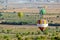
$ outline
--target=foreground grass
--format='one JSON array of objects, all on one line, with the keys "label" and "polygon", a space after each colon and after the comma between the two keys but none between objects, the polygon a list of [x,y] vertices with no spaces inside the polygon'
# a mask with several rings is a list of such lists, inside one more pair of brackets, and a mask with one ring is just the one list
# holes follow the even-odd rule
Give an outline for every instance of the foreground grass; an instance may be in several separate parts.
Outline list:
[{"label": "foreground grass", "polygon": [[60,40],[60,27],[51,27],[47,28],[44,32],[42,32],[35,26],[30,25],[24,26],[26,25],[19,26],[21,25],[17,26],[19,25],[15,26],[17,25],[0,25],[0,40]]}]

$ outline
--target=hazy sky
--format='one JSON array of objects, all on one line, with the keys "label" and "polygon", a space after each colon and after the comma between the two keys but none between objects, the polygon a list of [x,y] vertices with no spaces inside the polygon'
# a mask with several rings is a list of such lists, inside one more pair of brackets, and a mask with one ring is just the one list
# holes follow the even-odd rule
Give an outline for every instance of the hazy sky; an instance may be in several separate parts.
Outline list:
[{"label": "hazy sky", "polygon": [[[43,2],[48,1],[46,0],[7,0],[9,2],[21,2],[26,1],[24,2],[29,1],[45,1]],[[47,0],[49,1],[56,1],[58,0]],[[0,1],[4,1],[2,0],[0,0]],[[5,0],[3,0],[5,1],[7,1]]]},{"label": "hazy sky", "polygon": [[27,2],[28,1],[20,0],[8,0],[8,2],[12,2],[21,3]]},{"label": "hazy sky", "polygon": [[7,0],[10,2],[17,2],[21,0],[19,0]]},{"label": "hazy sky", "polygon": [[[38,1],[38,2],[41,1],[46,2],[47,0],[13,0],[8,0],[8,2],[12,2],[21,3],[33,1],[31,2],[35,1],[33,2]],[[52,2],[56,1],[58,0],[48,0]]]},{"label": "hazy sky", "polygon": [[23,1],[25,0],[7,0],[10,2],[16,2]]}]

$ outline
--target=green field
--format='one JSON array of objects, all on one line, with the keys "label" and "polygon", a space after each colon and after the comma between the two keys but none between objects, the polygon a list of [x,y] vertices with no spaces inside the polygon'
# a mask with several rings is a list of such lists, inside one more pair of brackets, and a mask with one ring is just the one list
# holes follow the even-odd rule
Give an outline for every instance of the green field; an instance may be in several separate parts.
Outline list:
[{"label": "green field", "polygon": [[24,13],[24,15],[21,19],[18,15],[18,13],[13,13],[9,12],[11,13],[1,13],[2,15],[0,18],[4,18],[5,20],[5,22],[14,22],[18,23],[21,22],[25,22],[29,24],[36,24],[37,20],[41,18],[39,17],[38,13],[34,14],[36,13]]},{"label": "green field", "polygon": [[[14,23],[19,24],[17,23],[23,22],[25,24],[36,24],[38,19],[40,19],[40,15],[37,13],[24,13],[24,15],[21,19],[18,15],[18,13],[14,12],[4,12],[6,13],[2,12],[4,13],[0,13],[1,14],[3,15],[1,16],[0,17],[1,20],[2,18],[6,21],[4,22]],[[52,13],[53,14],[46,13],[48,14],[44,15],[44,17],[47,21],[48,19],[48,23],[60,23],[60,14],[56,14]]]},{"label": "green field", "polygon": [[57,27],[50,26],[43,32],[39,29],[38,28],[36,25],[0,25],[0,40],[60,40],[60,27],[57,26]]}]

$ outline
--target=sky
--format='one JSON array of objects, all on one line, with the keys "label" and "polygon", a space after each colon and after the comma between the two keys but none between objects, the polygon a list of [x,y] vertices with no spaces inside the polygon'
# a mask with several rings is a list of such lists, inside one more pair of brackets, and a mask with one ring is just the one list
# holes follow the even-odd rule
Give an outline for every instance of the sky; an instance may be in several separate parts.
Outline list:
[{"label": "sky", "polygon": [[[24,0],[8,0],[8,2],[17,3],[22,3],[31,2],[29,1],[34,2],[32,1],[37,2],[43,2],[41,1],[46,2],[48,1],[46,0],[26,0],[28,1]],[[58,0],[47,0],[50,2],[56,2]]]},{"label": "sky", "polygon": [[18,0],[7,0],[10,2],[17,2],[21,0],[16,1]]},{"label": "sky", "polygon": [[[13,2],[20,3],[18,2],[22,3],[24,0],[8,0],[8,2]],[[25,2],[26,2],[27,1],[25,1]]]},{"label": "sky", "polygon": [[[27,0],[28,1],[24,0],[7,0],[9,2],[7,4],[6,1],[6,0],[4,0],[4,1],[6,3],[1,4],[0,5],[6,6],[7,5],[14,5],[12,6],[17,5],[21,3],[28,3],[29,2],[30,4],[30,1],[34,2],[32,1],[37,2],[35,1],[40,2],[42,1],[45,2],[48,0]],[[49,1],[53,2],[57,0],[49,0]],[[3,1],[3,0],[0,0],[1,1]]]},{"label": "sky", "polygon": [[[38,1],[42,2],[40,1],[46,2],[47,0],[7,0],[9,3],[20,3],[31,2],[29,1],[34,2],[32,1],[36,2],[34,1],[40,2]],[[52,2],[57,0],[49,0],[48,1],[52,1]],[[0,1],[4,1],[2,0],[0,0]],[[5,1],[7,1],[5,0],[3,0]]]}]

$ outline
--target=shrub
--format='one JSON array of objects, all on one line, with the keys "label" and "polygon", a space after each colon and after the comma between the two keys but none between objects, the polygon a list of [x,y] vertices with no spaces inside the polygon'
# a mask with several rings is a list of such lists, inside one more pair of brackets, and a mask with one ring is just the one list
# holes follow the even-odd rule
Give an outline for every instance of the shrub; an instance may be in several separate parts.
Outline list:
[{"label": "shrub", "polygon": [[16,38],[19,40],[22,40],[22,37],[20,36]]},{"label": "shrub", "polygon": [[52,36],[56,36],[56,33],[52,33]]},{"label": "shrub", "polygon": [[55,40],[60,40],[60,37],[54,37]]},{"label": "shrub", "polygon": [[5,40],[10,40],[8,38]]},{"label": "shrub", "polygon": [[48,30],[45,30],[43,33],[46,35],[48,35]]},{"label": "shrub", "polygon": [[5,33],[5,30],[2,29],[2,33]]},{"label": "shrub", "polygon": [[53,23],[53,21],[50,22]]},{"label": "shrub", "polygon": [[22,40],[21,36],[17,33],[16,36],[18,40]]},{"label": "shrub", "polygon": [[56,17],[59,18],[59,16]]},{"label": "shrub", "polygon": [[40,30],[39,32],[38,30],[38,34],[41,34]]},{"label": "shrub", "polygon": [[51,37],[51,40],[60,40],[60,37]]},{"label": "shrub", "polygon": [[19,34],[17,32],[16,37],[19,37]]},{"label": "shrub", "polygon": [[55,40],[54,37],[51,37],[51,40]]},{"label": "shrub", "polygon": [[34,35],[34,32],[30,33],[33,35]]},{"label": "shrub", "polygon": [[9,40],[7,35],[3,35],[5,36],[3,38],[7,40]]},{"label": "shrub", "polygon": [[22,35],[25,35],[27,33],[22,33]]},{"label": "shrub", "polygon": [[30,33],[31,32],[27,32],[26,35],[29,35]]},{"label": "shrub", "polygon": [[11,30],[7,30],[7,33],[10,33]]}]

